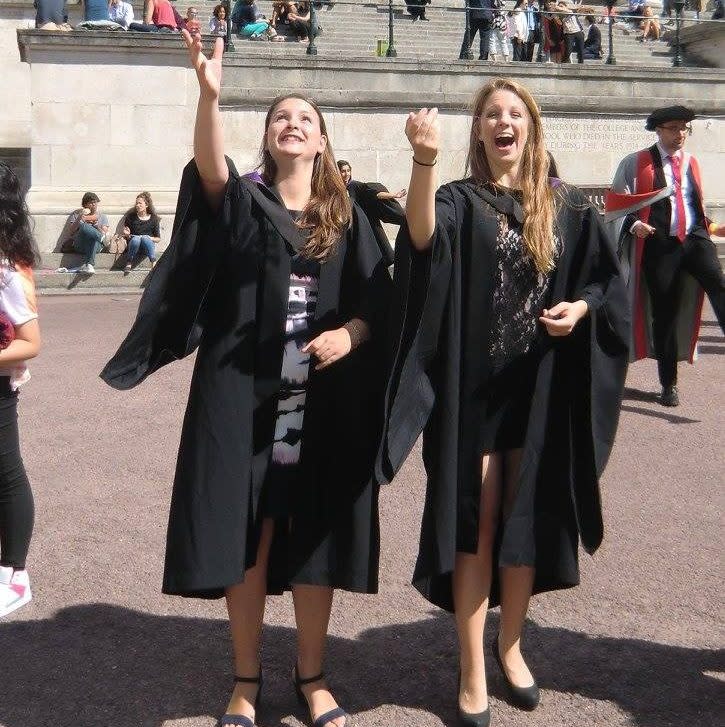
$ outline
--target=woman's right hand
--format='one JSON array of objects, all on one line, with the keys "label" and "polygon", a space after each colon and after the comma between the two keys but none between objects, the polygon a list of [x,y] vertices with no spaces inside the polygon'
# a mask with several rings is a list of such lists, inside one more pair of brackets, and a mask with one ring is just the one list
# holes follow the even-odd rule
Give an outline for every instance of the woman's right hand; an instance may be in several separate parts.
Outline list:
[{"label": "woman's right hand", "polygon": [[433,164],[438,156],[440,141],[440,126],[438,120],[438,108],[423,108],[416,112],[410,112],[406,122],[405,132],[413,150],[414,158],[424,164]]},{"label": "woman's right hand", "polygon": [[182,35],[188,49],[191,62],[197,74],[201,95],[208,100],[217,100],[220,94],[222,70],[222,57],[224,45],[224,39],[220,37],[215,38],[212,55],[208,58],[203,54],[201,34],[196,33],[192,36],[188,31],[184,29]]}]

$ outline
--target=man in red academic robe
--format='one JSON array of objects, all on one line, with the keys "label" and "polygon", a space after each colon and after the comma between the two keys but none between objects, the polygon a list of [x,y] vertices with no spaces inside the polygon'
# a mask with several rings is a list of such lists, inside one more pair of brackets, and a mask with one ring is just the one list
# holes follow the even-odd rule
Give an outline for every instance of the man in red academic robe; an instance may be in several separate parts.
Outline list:
[{"label": "man in red academic robe", "polygon": [[606,205],[608,220],[620,218],[619,244],[623,267],[629,269],[629,297],[633,309],[632,326],[631,361],[650,356],[656,358],[662,391],[660,401],[664,406],[677,406],[680,402],[677,387],[677,361],[682,360],[694,361],[704,294],[708,295],[721,329],[725,332],[725,282],[711,234],[725,235],[725,225],[712,224],[705,215],[699,166],[695,158],[684,150],[686,139],[692,132],[693,111],[682,105],[656,109],[647,119],[646,130],[657,132],[658,140],[653,146],[626,156],[618,167]]}]

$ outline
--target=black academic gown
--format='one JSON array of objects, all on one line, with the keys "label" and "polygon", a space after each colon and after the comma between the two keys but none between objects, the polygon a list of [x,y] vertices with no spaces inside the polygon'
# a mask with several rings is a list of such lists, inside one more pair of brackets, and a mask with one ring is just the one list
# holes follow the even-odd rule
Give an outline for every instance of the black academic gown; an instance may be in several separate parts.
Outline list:
[{"label": "black academic gown", "polygon": [[392,265],[394,261],[394,254],[393,249],[383,228],[381,222],[398,225],[402,225],[405,220],[405,211],[396,199],[379,199],[376,194],[381,191],[388,192],[387,188],[382,184],[375,182],[366,183],[352,180],[347,187],[351,200],[357,203],[361,208],[370,222],[382,255],[388,265]]},{"label": "black academic gown", "polygon": [[[118,390],[134,387],[159,367],[198,350],[180,443],[169,518],[163,593],[202,597],[221,597],[226,587],[239,582],[255,561],[262,519],[261,495],[273,443],[288,298],[291,253],[304,242],[283,206],[261,185],[239,178],[233,166],[222,210],[212,216],[205,201],[194,162],[184,170],[171,243],[154,270],[131,331],[100,376]],[[311,335],[339,327],[354,316],[364,318],[371,327],[372,339],[329,368],[316,372],[310,367],[299,476],[292,518],[276,522],[268,576],[268,592],[277,594],[293,583],[322,585],[362,592],[376,592],[379,542],[376,484],[372,481],[373,461],[382,423],[384,385],[379,330],[386,320],[392,283],[367,220],[354,206],[352,222],[334,255],[321,265],[317,306]]]},{"label": "black academic gown", "polygon": [[[393,373],[386,397],[387,421],[377,469],[378,481],[388,481],[400,467],[423,429],[423,457],[428,479],[419,552],[412,582],[429,601],[452,611],[451,577],[457,551],[474,553],[477,549],[480,491],[480,456],[478,446],[482,407],[478,396],[488,366],[487,347],[491,324],[497,221],[493,207],[465,180],[442,186],[436,197],[436,227],[431,250],[421,254],[414,250],[404,227],[396,243],[394,315],[397,334]],[[494,562],[501,566],[535,566],[534,593],[578,584],[578,538],[588,552],[594,552],[602,540],[603,528],[598,481],[611,449],[617,425],[627,363],[628,307],[615,250],[596,213],[578,190],[560,185],[555,192],[560,201],[556,222],[564,244],[552,284],[550,305],[585,297],[591,312],[567,338],[542,337],[542,352],[523,451],[518,488],[510,516],[499,527]],[[490,605],[498,603],[498,583],[493,583]]]}]

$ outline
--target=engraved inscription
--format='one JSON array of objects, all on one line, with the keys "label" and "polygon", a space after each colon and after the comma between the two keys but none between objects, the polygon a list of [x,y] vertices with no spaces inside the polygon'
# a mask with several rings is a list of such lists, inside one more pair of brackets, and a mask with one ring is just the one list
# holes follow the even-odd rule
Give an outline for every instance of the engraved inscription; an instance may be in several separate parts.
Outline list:
[{"label": "engraved inscription", "polygon": [[543,117],[545,140],[547,148],[553,151],[615,151],[624,153],[653,144],[653,135],[644,129],[644,119],[612,119],[558,116],[560,117]]}]

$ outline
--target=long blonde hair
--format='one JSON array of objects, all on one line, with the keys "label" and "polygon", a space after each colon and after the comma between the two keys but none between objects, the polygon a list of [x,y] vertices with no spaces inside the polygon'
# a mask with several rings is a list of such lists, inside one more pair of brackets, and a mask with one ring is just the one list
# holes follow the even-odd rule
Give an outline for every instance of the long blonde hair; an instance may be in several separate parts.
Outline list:
[{"label": "long blonde hair", "polygon": [[554,196],[549,179],[549,157],[545,148],[542,122],[538,106],[529,91],[515,80],[497,77],[481,88],[475,97],[466,166],[466,173],[470,172],[476,182],[495,182],[488,161],[483,143],[479,138],[481,117],[489,96],[496,91],[503,90],[512,92],[522,100],[530,114],[528,136],[519,168],[519,182],[523,197],[523,209],[525,216],[523,227],[524,247],[540,272],[547,272],[553,269],[555,256],[554,229]]},{"label": "long blonde hair", "polygon": [[318,116],[321,132],[328,140],[324,151],[316,155],[313,164],[310,199],[296,223],[301,229],[309,231],[309,237],[301,252],[305,257],[323,261],[331,256],[345,229],[351,222],[352,212],[349,196],[338,170],[322,113],[316,103],[303,95],[289,94],[275,98],[266,115],[259,168],[264,182],[269,185],[274,183],[278,169],[275,161],[267,148],[266,138],[272,115],[279,104],[290,98],[299,99],[309,104]]}]

